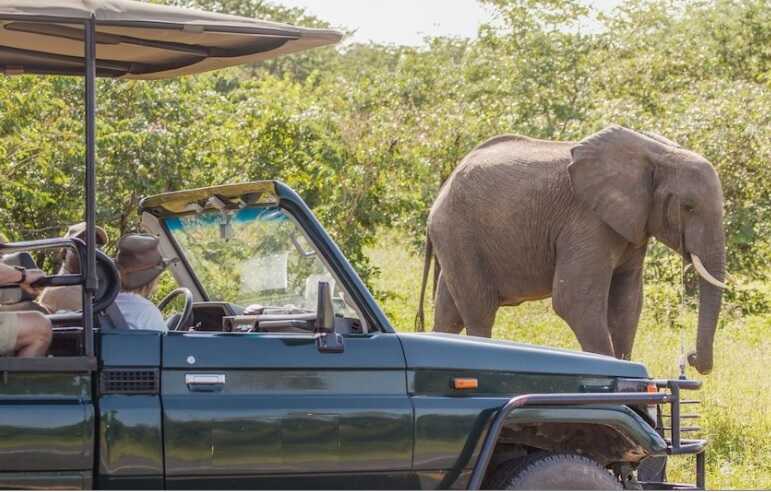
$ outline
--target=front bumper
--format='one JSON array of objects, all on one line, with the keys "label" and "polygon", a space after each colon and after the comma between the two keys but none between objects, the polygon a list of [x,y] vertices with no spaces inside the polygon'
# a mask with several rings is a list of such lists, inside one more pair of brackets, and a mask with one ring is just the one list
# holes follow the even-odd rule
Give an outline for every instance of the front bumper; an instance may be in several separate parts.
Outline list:
[{"label": "front bumper", "polygon": [[[695,455],[695,485],[660,482],[641,482],[640,485],[646,490],[704,490],[706,484],[705,453],[708,442],[704,439],[682,439],[682,433],[697,431],[698,427],[684,427],[682,423],[684,419],[698,418],[699,416],[693,413],[685,415],[681,412],[683,405],[695,404],[700,402],[693,400],[682,400],[681,395],[681,390],[699,390],[702,382],[682,379],[674,380],[657,380],[653,381],[659,389],[668,390],[671,396],[667,402],[669,406],[669,415],[665,417],[661,403],[658,407],[657,431],[664,437],[667,443],[667,455],[671,456],[686,455]],[[666,425],[665,418],[668,417],[670,425]],[[670,436],[665,436],[668,431]]]},{"label": "front bumper", "polygon": [[[480,488],[505,421],[510,415],[528,406],[622,405],[633,406],[656,405],[658,409],[657,431],[666,443],[666,448],[658,448],[668,456],[692,454],[696,456],[696,477],[694,485],[659,482],[632,482],[636,489],[638,485],[647,490],[703,490],[705,486],[705,471],[704,460],[707,441],[698,439],[682,439],[681,412],[681,405],[685,403],[680,397],[680,390],[693,390],[701,388],[701,381],[683,380],[652,380],[659,391],[648,393],[637,392],[617,393],[569,393],[521,395],[513,398],[497,412],[489,428],[467,487],[471,490],[479,490]],[[669,403],[671,427],[665,427],[661,409]],[[642,423],[652,433],[652,428],[646,424]],[[669,440],[665,434],[668,429],[670,433]]]}]

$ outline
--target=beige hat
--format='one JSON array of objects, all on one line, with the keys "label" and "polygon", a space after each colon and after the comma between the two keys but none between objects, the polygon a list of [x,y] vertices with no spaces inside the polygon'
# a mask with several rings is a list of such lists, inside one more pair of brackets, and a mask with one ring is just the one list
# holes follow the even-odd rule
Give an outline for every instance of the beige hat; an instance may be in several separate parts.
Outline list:
[{"label": "beige hat", "polygon": [[118,251],[116,262],[121,274],[123,289],[137,289],[150,283],[164,271],[168,262],[162,257],[159,247],[159,239],[155,236],[148,234],[133,233],[123,236],[118,243]]},{"label": "beige hat", "polygon": [[[74,237],[85,240],[86,222],[81,222],[70,226],[64,236],[66,238],[70,238]],[[96,241],[98,245],[103,246],[109,242],[109,238],[106,232],[103,228],[96,226]]]}]

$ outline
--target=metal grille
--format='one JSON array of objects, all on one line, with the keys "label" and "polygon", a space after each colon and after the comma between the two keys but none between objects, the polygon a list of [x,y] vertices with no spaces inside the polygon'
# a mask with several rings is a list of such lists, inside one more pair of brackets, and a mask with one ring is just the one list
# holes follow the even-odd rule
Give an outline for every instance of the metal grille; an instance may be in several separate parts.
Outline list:
[{"label": "metal grille", "polygon": [[157,369],[106,369],[102,371],[100,382],[100,389],[102,394],[158,394],[159,390],[159,375]]},{"label": "metal grille", "polygon": [[[685,434],[690,434],[686,437],[693,438],[692,434],[699,434],[702,429],[699,424],[700,414],[696,413],[698,410],[698,406],[701,402],[698,400],[688,400],[682,399],[679,403],[681,407],[679,414],[679,432]],[[664,437],[670,440],[673,440],[673,424],[671,410],[668,414],[660,406],[660,414],[659,429]],[[683,413],[683,410],[686,410],[690,413]]]}]

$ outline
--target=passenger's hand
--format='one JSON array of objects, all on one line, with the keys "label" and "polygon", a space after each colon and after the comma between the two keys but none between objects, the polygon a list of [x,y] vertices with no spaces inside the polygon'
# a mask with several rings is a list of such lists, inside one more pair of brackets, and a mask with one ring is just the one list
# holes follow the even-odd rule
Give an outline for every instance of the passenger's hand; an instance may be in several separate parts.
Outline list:
[{"label": "passenger's hand", "polygon": [[41,287],[37,287],[33,286],[36,282],[46,277],[46,273],[41,270],[37,269],[26,269],[26,275],[25,282],[21,286],[24,290],[32,294],[38,294],[42,289]]}]

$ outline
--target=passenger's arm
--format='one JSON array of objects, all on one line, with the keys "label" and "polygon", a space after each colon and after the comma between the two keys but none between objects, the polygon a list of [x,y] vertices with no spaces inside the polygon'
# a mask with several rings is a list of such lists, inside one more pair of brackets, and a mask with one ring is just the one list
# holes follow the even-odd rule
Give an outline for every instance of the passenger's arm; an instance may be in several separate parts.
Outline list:
[{"label": "passenger's arm", "polygon": [[2,263],[0,263],[0,285],[17,284],[21,282],[24,274],[17,269]]},{"label": "passenger's arm", "polygon": [[45,273],[37,269],[22,269],[20,270],[2,263],[0,263],[0,285],[16,284],[20,284],[23,289],[33,292],[37,289],[32,287],[32,284],[45,277]]}]

